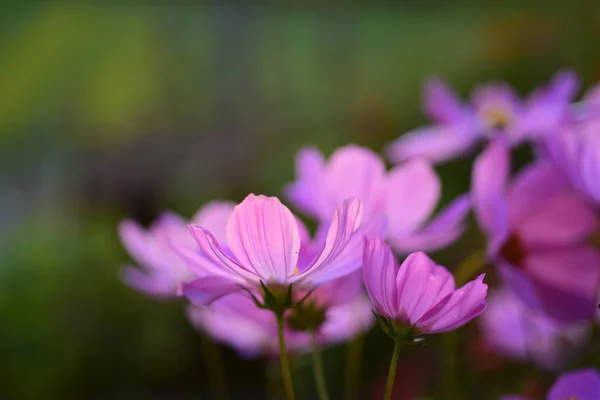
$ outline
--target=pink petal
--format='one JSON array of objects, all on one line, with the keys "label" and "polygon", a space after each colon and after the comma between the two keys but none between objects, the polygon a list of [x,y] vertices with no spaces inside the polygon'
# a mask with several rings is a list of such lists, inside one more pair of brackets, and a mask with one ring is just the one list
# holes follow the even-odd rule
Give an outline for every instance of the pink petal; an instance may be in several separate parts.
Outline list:
[{"label": "pink petal", "polygon": [[482,230],[489,235],[499,236],[503,235],[508,228],[507,213],[507,208],[504,196],[505,187],[510,169],[510,164],[508,148],[501,140],[493,140],[475,161],[473,168],[472,185],[472,199],[476,218]]},{"label": "pink petal", "polygon": [[595,210],[579,195],[572,193],[563,193],[538,204],[536,208],[530,210],[529,215],[523,216],[518,228],[519,235],[528,248],[537,244],[543,245],[562,244],[572,244],[580,242],[593,233],[598,227]]},{"label": "pink petal", "polygon": [[426,84],[425,88],[423,109],[426,114],[438,122],[446,124],[460,122],[468,111],[461,101],[446,83],[441,80],[436,78],[431,78]]},{"label": "pink petal", "polygon": [[159,248],[153,245],[153,241],[150,233],[146,232],[139,224],[131,220],[124,220],[119,225],[119,235],[124,247],[135,260],[142,265],[148,268],[162,269],[164,262],[164,257],[161,257]]},{"label": "pink petal", "polygon": [[417,322],[432,307],[454,290],[454,279],[451,273],[443,267],[437,265],[425,254],[421,252],[417,252],[409,255],[400,267],[400,271],[397,276],[396,283],[398,287],[398,304],[402,314],[413,324]]},{"label": "pink petal", "polygon": [[386,209],[391,235],[401,237],[413,232],[421,226],[434,210],[440,196],[440,181],[431,164],[422,159],[415,159],[408,162],[391,170],[388,179],[388,194],[386,202]]},{"label": "pink petal", "polygon": [[449,331],[457,328],[465,324],[482,313],[486,307],[485,298],[487,294],[487,285],[483,283],[484,275],[480,275],[478,278],[466,284],[461,288],[453,292],[431,309],[416,323],[416,327],[422,332],[431,334]]},{"label": "pink petal", "polygon": [[226,243],[226,227],[229,219],[235,207],[235,203],[228,201],[213,201],[206,204],[197,211],[196,215],[192,218],[191,222],[196,225],[203,227],[211,233],[219,243]]},{"label": "pink petal", "polygon": [[443,210],[430,222],[424,227],[419,230],[404,237],[397,237],[391,236],[389,240],[394,249],[399,252],[406,253],[417,251],[432,251],[444,248],[456,241],[463,234],[465,227],[465,220],[471,208],[471,202],[468,195],[463,195],[455,200]]},{"label": "pink petal", "polygon": [[396,276],[398,269],[395,258],[390,249],[380,237],[370,238],[365,240],[363,264],[363,279],[365,287],[377,313],[388,318],[395,318],[399,315],[398,298],[398,289],[396,283]]},{"label": "pink petal", "polygon": [[472,121],[465,121],[464,123],[448,125],[437,125],[422,127],[404,134],[394,141],[387,147],[385,152],[388,159],[393,163],[400,163],[413,158],[425,158],[434,163],[440,163],[467,154],[477,142],[478,138]]},{"label": "pink petal", "polygon": [[373,326],[375,319],[372,313],[371,301],[362,293],[353,299],[344,303],[329,308],[327,312],[326,320],[319,330],[320,337],[323,337],[326,344],[331,344],[343,342],[350,340],[358,335],[367,331]]},{"label": "pink petal", "polygon": [[322,249],[315,258],[304,271],[294,277],[293,281],[300,281],[311,282],[314,284],[320,284],[351,273],[360,267],[362,253],[361,254],[357,245],[358,238],[355,234],[360,226],[362,215],[362,206],[360,201],[355,198],[344,200],[341,207],[336,210],[331,219],[331,223]]},{"label": "pink petal", "polygon": [[230,294],[241,291],[241,288],[238,283],[229,279],[219,276],[206,276],[208,277],[199,278],[189,282],[181,282],[179,294],[188,298],[190,302],[198,306],[207,306],[216,300]]},{"label": "pink petal", "polygon": [[243,202],[236,206],[227,227],[228,244],[231,251],[237,260],[248,269],[253,269],[264,282],[274,280],[284,283],[294,272],[298,263],[298,256],[301,244],[296,219],[287,207],[283,206],[276,197],[257,196],[250,194]]},{"label": "pink petal", "polygon": [[328,218],[332,212],[328,209],[329,204],[325,195],[326,189],[324,182],[325,176],[325,160],[323,155],[318,149],[311,147],[307,147],[300,150],[296,157],[296,181],[290,184],[284,189],[286,196],[294,206],[302,212],[315,218]]},{"label": "pink petal", "polygon": [[596,400],[600,400],[600,372],[594,368],[585,368],[579,370],[563,373],[549,390],[547,400],[567,400],[571,399]]},{"label": "pink petal", "polygon": [[179,281],[175,281],[169,274],[159,270],[147,270],[145,271],[135,267],[127,266],[121,270],[121,278],[124,283],[138,291],[150,296],[160,298],[168,298],[175,297]]}]

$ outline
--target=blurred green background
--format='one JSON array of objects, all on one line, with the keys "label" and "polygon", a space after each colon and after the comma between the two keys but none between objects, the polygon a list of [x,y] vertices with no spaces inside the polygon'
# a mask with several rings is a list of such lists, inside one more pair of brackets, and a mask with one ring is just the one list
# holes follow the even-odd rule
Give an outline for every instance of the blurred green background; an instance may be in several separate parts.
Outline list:
[{"label": "blurred green background", "polygon": [[[129,259],[116,238],[117,221],[128,215],[146,224],[166,207],[189,217],[204,202],[214,198],[240,200],[249,192],[277,195],[293,177],[293,156],[300,146],[313,143],[329,154],[337,146],[353,142],[378,150],[405,131],[427,121],[420,111],[422,80],[433,74],[444,77],[464,95],[479,81],[506,79],[523,94],[549,79],[558,70],[568,66],[579,72],[586,86],[600,79],[600,5],[594,1],[534,1],[446,2],[429,0],[420,2],[403,1],[394,6],[334,1],[326,5],[308,0],[296,6],[227,4],[197,5],[62,1],[0,6],[0,399],[170,399],[207,398],[207,376],[199,336],[185,321],[181,302],[165,303],[149,299],[124,286],[118,279],[119,267]],[[439,346],[435,339],[429,348],[406,351],[400,369],[406,380],[404,399],[415,393],[439,397]],[[486,399],[507,388],[507,380],[494,378],[496,364],[518,377],[523,368],[496,359],[476,368],[471,361],[484,356],[465,343],[460,362],[466,365],[464,398]],[[264,390],[263,360],[239,360],[232,351],[222,348],[232,392],[240,398],[262,398]],[[376,331],[367,336],[361,399],[380,390],[392,345]],[[468,189],[470,159],[440,166],[446,201]],[[324,353],[334,399],[342,387],[345,347],[339,346]],[[479,242],[476,236],[468,236],[452,249],[436,256],[451,266]],[[307,360],[299,360],[298,375],[306,382],[305,398],[312,398]]]}]

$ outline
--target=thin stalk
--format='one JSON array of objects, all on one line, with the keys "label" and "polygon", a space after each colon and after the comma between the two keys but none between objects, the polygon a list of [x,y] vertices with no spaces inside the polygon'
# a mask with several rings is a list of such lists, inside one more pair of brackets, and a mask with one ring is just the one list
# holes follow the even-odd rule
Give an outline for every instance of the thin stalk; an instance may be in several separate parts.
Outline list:
[{"label": "thin stalk", "polygon": [[209,387],[212,399],[228,399],[228,393],[222,358],[222,356],[219,345],[211,340],[206,335],[202,334],[201,337],[202,347],[205,365],[209,380]]},{"label": "thin stalk", "polygon": [[402,345],[401,341],[395,339],[395,344],[392,357],[388,374],[385,393],[384,400],[390,400],[391,398],[394,383],[398,361],[400,352]]},{"label": "thin stalk", "polygon": [[290,366],[285,342],[284,325],[284,319],[282,311],[281,313],[275,313],[276,317],[278,332],[278,337],[280,357],[281,368],[281,372],[283,379],[287,400],[294,400],[294,396]]},{"label": "thin stalk", "polygon": [[313,367],[315,383],[317,388],[318,395],[320,400],[329,400],[329,397],[326,384],[325,376],[321,354],[320,348],[316,336],[316,332],[312,332],[311,338],[312,344],[312,351]]},{"label": "thin stalk", "polygon": [[355,400],[357,397],[357,391],[359,378],[360,362],[362,352],[363,340],[362,335],[357,335],[347,346],[346,368],[345,379],[345,392],[344,396],[345,400]]}]

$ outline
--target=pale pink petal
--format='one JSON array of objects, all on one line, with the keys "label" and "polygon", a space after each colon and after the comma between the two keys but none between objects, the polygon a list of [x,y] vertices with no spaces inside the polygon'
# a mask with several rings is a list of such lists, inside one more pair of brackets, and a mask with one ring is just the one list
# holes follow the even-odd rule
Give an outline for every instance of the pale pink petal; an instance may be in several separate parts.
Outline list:
[{"label": "pale pink petal", "polygon": [[438,122],[447,124],[459,122],[464,119],[469,110],[463,105],[461,101],[446,83],[437,78],[432,78],[427,81],[424,91],[424,100],[423,109],[426,114]]},{"label": "pale pink petal", "polygon": [[328,309],[325,322],[319,330],[319,336],[322,337],[325,344],[331,344],[343,342],[350,340],[360,334],[367,331],[373,326],[375,319],[373,315],[370,300],[363,294],[361,294],[350,301],[332,307]]},{"label": "pale pink petal", "polygon": [[409,234],[404,237],[397,237],[390,235],[388,240],[394,249],[399,252],[406,253],[417,251],[435,251],[446,247],[456,241],[463,234],[465,227],[465,220],[471,208],[471,202],[468,195],[463,195],[455,200],[443,210],[430,222],[418,231]]},{"label": "pale pink petal", "polygon": [[220,200],[208,203],[199,209],[195,215],[191,220],[191,223],[202,227],[210,232],[220,244],[226,243],[226,226],[235,206],[235,203],[228,201],[218,201]]},{"label": "pale pink petal", "polygon": [[401,237],[413,232],[418,229],[431,214],[435,208],[440,196],[440,180],[430,163],[422,159],[413,159],[391,170],[388,177],[388,195],[386,201],[386,214],[388,218],[389,228],[392,236]]},{"label": "pale pink petal", "polygon": [[529,214],[523,216],[518,226],[519,236],[527,247],[538,245],[567,244],[572,244],[580,242],[593,233],[597,228],[596,212],[580,195],[573,193],[566,193],[550,198],[531,209]]},{"label": "pale pink petal", "polygon": [[398,306],[398,289],[396,283],[396,276],[398,269],[395,258],[390,249],[380,237],[370,238],[365,240],[363,267],[363,279],[365,287],[377,313],[382,316],[389,318],[395,318],[399,316],[400,310]]},{"label": "pale pink petal", "polygon": [[119,235],[122,243],[131,256],[133,258],[142,265],[148,268],[163,269],[164,259],[160,253],[160,249],[153,245],[153,241],[150,233],[146,232],[139,224],[131,220],[124,220],[119,225]]},{"label": "pale pink petal", "polygon": [[209,305],[216,300],[230,294],[241,291],[239,284],[226,278],[218,276],[206,276],[208,277],[199,278],[189,282],[183,282],[180,286],[179,294],[186,297],[192,304],[199,306],[205,306]]},{"label": "pale pink petal", "polygon": [[485,311],[486,305],[485,298],[487,294],[487,285],[483,283],[484,274],[453,292],[426,313],[416,324],[417,329],[422,332],[431,334],[449,331],[457,328],[465,324]]},{"label": "pale pink petal", "polygon": [[264,282],[273,280],[283,283],[294,273],[298,263],[298,256],[301,244],[296,219],[287,207],[283,206],[276,197],[256,196],[252,194],[236,207],[227,226],[228,246],[240,265],[253,269]]},{"label": "pale pink petal", "polygon": [[510,164],[508,148],[501,140],[494,140],[487,147],[480,156],[476,159],[473,167],[472,186],[472,197],[475,215],[482,230],[489,235],[500,236],[506,231],[508,222],[506,220],[507,207],[504,198],[504,193],[506,184],[510,170]]},{"label": "pale pink petal", "polygon": [[311,147],[307,147],[300,150],[296,157],[296,181],[286,186],[285,191],[286,196],[295,207],[302,212],[310,216],[317,218],[328,218],[332,212],[329,209],[328,201],[325,195],[326,189],[324,182],[325,178],[325,160],[323,155],[318,149]]},{"label": "pale pink petal", "polygon": [[360,201],[355,198],[344,200],[341,207],[337,209],[331,219],[331,223],[323,246],[321,250],[315,258],[304,271],[294,276],[293,281],[298,281],[311,282],[315,284],[320,284],[351,273],[360,267],[362,254],[357,251],[356,241],[357,239],[355,235],[361,224],[362,212],[362,206]]},{"label": "pale pink petal", "polygon": [[475,124],[470,120],[460,124],[444,125],[437,125],[421,127],[404,134],[390,144],[386,149],[385,153],[387,158],[393,163],[400,163],[413,158],[425,158],[435,163],[441,163],[467,154],[474,147],[478,140],[477,132]]},{"label": "pale pink petal", "polygon": [[133,288],[147,295],[160,298],[170,298],[176,296],[177,288],[179,281],[175,281],[169,274],[159,270],[143,270],[139,268],[130,266],[125,266],[121,272],[121,278],[124,283]]},{"label": "pale pink petal", "polygon": [[396,280],[396,283],[399,289],[398,294],[398,305],[401,311],[402,316],[406,318],[413,324],[417,322],[427,311],[454,290],[454,279],[451,273],[443,267],[437,265],[425,254],[421,252],[417,252],[409,255],[400,267],[400,272]]}]

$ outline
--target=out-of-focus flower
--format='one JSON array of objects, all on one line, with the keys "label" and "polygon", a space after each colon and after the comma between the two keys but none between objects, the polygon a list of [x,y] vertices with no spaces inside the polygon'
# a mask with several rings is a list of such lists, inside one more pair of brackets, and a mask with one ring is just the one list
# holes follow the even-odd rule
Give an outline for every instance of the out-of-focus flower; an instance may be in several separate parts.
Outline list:
[{"label": "out-of-focus flower", "polygon": [[517,145],[528,139],[535,139],[556,127],[563,119],[569,108],[569,104],[578,86],[576,75],[570,72],[561,72],[556,75],[548,85],[537,90],[525,101],[520,100],[515,92],[506,83],[491,83],[477,88],[473,91],[471,105],[464,104],[445,83],[438,79],[431,79],[425,87],[424,102],[424,111],[435,121],[435,125],[419,128],[403,135],[391,144],[386,151],[391,162],[398,163],[414,157],[424,157],[436,162],[442,162],[465,155],[484,138],[503,137],[512,145]]},{"label": "out-of-focus flower", "polygon": [[456,290],[453,275],[442,266],[437,265],[426,255],[420,252],[409,255],[399,267],[390,249],[381,238],[366,239],[364,252],[363,279],[376,313],[387,320],[395,333],[412,332],[416,334],[433,334],[453,330],[465,324],[482,313],[486,307],[485,299],[487,291],[487,285],[483,283],[484,274]]},{"label": "out-of-focus flower", "polygon": [[[274,356],[278,354],[277,333],[276,321],[271,311],[258,308],[250,298],[244,294],[236,293],[216,301],[207,307],[189,306],[187,314],[194,326],[219,341],[229,345],[245,356],[252,357],[265,355]],[[374,321],[369,300],[362,291],[360,271],[351,275],[337,279],[316,289],[310,294],[309,301],[324,311],[324,321],[316,332],[318,341],[324,346],[348,340],[370,328]],[[295,352],[308,352],[311,347],[310,332],[294,330],[287,324],[285,333],[288,349]],[[293,310],[286,311],[286,318],[293,314]]]},{"label": "out-of-focus flower", "polygon": [[546,147],[550,155],[561,169],[567,175],[574,186],[595,201],[600,203],[600,84],[588,91],[583,100],[574,111],[572,116],[553,134],[546,136]]},{"label": "out-of-focus flower", "polygon": [[[162,215],[146,230],[134,221],[124,220],[119,227],[120,238],[124,246],[140,267],[125,266],[122,271],[122,278],[125,283],[139,291],[154,297],[172,297],[176,296],[179,283],[193,278],[196,274],[173,249],[169,242],[174,241],[182,247],[193,249],[197,247],[187,228],[187,221],[178,215],[168,212]],[[213,201],[200,208],[191,221],[206,227],[212,231],[218,237],[224,237],[224,228],[235,204],[227,201]]]},{"label": "out-of-focus flower", "polygon": [[286,187],[286,192],[290,200],[298,209],[323,223],[328,221],[338,204],[345,198],[356,197],[362,202],[364,215],[363,220],[368,222],[382,217],[387,220],[387,240],[397,251],[405,253],[418,250],[429,251],[443,248],[458,239],[464,230],[464,220],[470,208],[470,202],[467,196],[461,196],[438,215],[428,222],[440,198],[440,181],[431,164],[424,160],[411,160],[387,172],[383,161],[377,154],[368,149],[354,145],[349,145],[336,150],[327,161],[321,152],[314,148],[306,148],[300,151],[296,160],[296,181]]},{"label": "out-of-focus flower", "polygon": [[[549,390],[546,399],[551,400],[600,400],[600,373],[593,367],[584,369],[563,373]],[[527,400],[527,398],[520,396],[507,396],[500,399],[503,400]]]},{"label": "out-of-focus flower", "polygon": [[564,325],[544,314],[531,310],[523,305],[519,298],[510,290],[503,289],[488,296],[488,308],[479,321],[482,327],[484,337],[490,346],[500,353],[514,359],[525,361],[529,360],[546,369],[556,369],[563,365],[583,343],[588,331],[588,324]]},{"label": "out-of-focus flower", "polygon": [[497,266],[501,276],[510,288],[530,307],[544,312],[564,322],[590,318],[593,314],[600,275],[600,256],[586,241],[587,237],[596,230],[597,224],[595,212],[586,199],[574,190],[566,179],[551,162],[541,159],[528,166],[509,182],[510,161],[508,147],[500,140],[494,140],[474,163],[472,183],[472,197],[475,214],[482,232],[488,237],[487,254],[490,261]]},{"label": "out-of-focus flower", "polygon": [[[312,259],[306,256],[307,252],[314,244],[309,240],[307,230],[297,218],[275,197],[257,196],[252,194],[234,208],[226,228],[227,243],[221,242],[207,228],[191,224],[190,230],[202,252],[189,251],[185,247],[177,249],[190,265],[200,265],[205,275],[181,285],[181,293],[196,305],[206,305],[226,295],[243,290],[258,293],[266,301],[270,294],[289,293],[291,286],[308,289],[354,272],[361,265],[362,239],[361,234],[356,234],[361,222],[362,205],[357,199],[348,199],[335,211],[324,239],[319,242],[320,247]],[[202,265],[207,258],[211,264]]]}]

